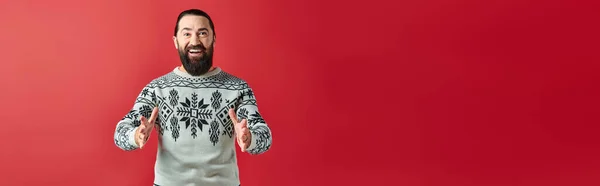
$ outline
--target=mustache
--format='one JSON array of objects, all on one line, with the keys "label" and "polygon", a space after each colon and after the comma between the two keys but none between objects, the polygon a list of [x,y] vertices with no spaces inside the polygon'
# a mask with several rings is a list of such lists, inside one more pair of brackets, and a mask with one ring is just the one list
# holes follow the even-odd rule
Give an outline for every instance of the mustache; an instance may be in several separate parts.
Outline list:
[{"label": "mustache", "polygon": [[205,51],[206,49],[207,48],[201,45],[192,45],[194,46],[190,46],[186,47],[186,51],[187,50],[197,49]]}]

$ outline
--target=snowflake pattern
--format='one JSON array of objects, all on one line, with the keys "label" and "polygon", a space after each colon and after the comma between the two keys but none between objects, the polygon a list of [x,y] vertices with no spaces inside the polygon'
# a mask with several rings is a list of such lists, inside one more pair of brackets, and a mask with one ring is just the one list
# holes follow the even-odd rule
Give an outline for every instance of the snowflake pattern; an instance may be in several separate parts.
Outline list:
[{"label": "snowflake pattern", "polygon": [[149,92],[148,88],[144,88],[142,91],[141,96],[145,97],[148,96]]},{"label": "snowflake pattern", "polygon": [[239,121],[244,120],[242,119],[247,119],[248,117],[248,112],[246,108],[240,108],[237,114],[238,120]]},{"label": "snowflake pattern", "polygon": [[[192,139],[203,139],[215,146],[220,143],[226,142],[223,137],[228,136],[230,141],[234,136],[233,123],[228,113],[229,109],[233,108],[237,110],[238,119],[248,119],[248,126],[256,140],[255,148],[248,153],[255,154],[264,152],[270,148],[271,142],[270,131],[260,113],[256,109],[256,102],[253,92],[244,81],[225,72],[221,72],[216,75],[201,79],[189,78],[170,73],[154,80],[142,89],[135,103],[134,108],[127,113],[117,126],[115,133],[115,144],[125,150],[132,150],[136,148],[130,145],[127,137],[135,127],[140,126],[140,116],[149,118],[154,107],[159,107],[159,115],[156,121],[160,136],[172,138],[175,142],[180,141],[183,129],[183,134],[187,135],[191,134]],[[181,88],[207,88],[215,90],[208,94],[193,92],[188,96],[179,90]],[[207,137],[197,138],[200,134]],[[205,124],[208,129],[204,132]],[[165,131],[169,131],[166,136]]]},{"label": "snowflake pattern", "polygon": [[176,107],[176,111],[177,115],[181,117],[180,121],[184,121],[186,129],[191,128],[192,135],[193,139],[197,137],[197,127],[202,131],[204,125],[208,125],[207,119],[212,119],[212,110],[208,109],[209,105],[204,103],[204,99],[198,100],[198,94],[192,92],[192,96],[191,100],[186,97],[184,102],[180,102],[181,107]]},{"label": "snowflake pattern", "polygon": [[249,118],[248,124],[249,126],[253,126],[259,123],[265,123],[265,121],[258,111],[256,111],[252,114],[251,115],[250,120]]},{"label": "snowflake pattern", "polygon": [[139,113],[135,110],[130,110],[123,119],[124,120],[131,120],[133,125],[133,127],[137,127],[141,125],[141,122],[138,117],[139,117]]},{"label": "snowflake pattern", "polygon": [[148,119],[148,117],[149,119],[152,113],[153,109],[154,108],[152,108],[148,105],[143,105],[139,110],[140,115],[143,116]]}]

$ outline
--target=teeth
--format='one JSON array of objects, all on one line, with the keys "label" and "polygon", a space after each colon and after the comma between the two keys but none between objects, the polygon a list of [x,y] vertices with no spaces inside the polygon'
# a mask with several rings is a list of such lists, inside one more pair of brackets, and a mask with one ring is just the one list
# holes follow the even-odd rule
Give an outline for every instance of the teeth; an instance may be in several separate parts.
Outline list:
[{"label": "teeth", "polygon": [[190,52],[200,52],[200,50],[195,49],[191,49],[193,50],[190,50]]}]

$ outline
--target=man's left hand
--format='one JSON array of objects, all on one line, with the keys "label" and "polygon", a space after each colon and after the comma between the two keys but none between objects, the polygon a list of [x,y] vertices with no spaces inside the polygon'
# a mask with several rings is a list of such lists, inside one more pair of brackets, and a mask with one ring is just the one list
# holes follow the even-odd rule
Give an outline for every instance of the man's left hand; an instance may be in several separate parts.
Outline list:
[{"label": "man's left hand", "polygon": [[236,114],[233,108],[229,110],[229,115],[232,121],[234,126],[234,130],[238,144],[240,147],[242,152],[245,152],[248,147],[250,146],[251,142],[251,135],[249,130],[247,126],[247,120],[243,119],[240,121],[237,120]]}]

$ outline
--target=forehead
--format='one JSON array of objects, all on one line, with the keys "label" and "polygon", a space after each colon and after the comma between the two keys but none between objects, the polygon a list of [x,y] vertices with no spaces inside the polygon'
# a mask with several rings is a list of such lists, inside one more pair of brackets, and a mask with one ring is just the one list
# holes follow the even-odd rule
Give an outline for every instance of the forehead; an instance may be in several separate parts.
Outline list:
[{"label": "forehead", "polygon": [[189,15],[185,15],[187,16],[182,17],[178,24],[180,29],[185,28],[190,28],[194,30],[202,28],[210,28],[209,22],[207,18],[203,16]]}]

